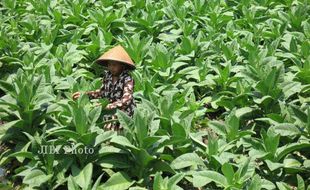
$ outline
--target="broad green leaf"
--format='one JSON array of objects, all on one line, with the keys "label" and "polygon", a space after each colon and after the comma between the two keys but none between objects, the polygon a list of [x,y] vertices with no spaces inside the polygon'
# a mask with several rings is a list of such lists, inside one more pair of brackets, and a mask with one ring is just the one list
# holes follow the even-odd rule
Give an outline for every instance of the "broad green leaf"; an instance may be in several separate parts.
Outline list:
[{"label": "broad green leaf", "polygon": [[307,114],[306,114],[295,105],[290,104],[290,107],[297,118],[301,120],[302,122],[306,123],[307,121]]},{"label": "broad green leaf", "polygon": [[155,175],[154,179],[153,188],[155,190],[162,190],[163,180],[162,176],[161,176],[160,172],[157,172]]},{"label": "broad green leaf", "polygon": [[238,134],[239,126],[239,118],[238,118],[233,114],[236,112],[232,112],[230,116],[227,118],[226,125],[227,136],[230,141],[235,139]]},{"label": "broad green leaf", "polygon": [[172,131],[174,136],[177,137],[177,136],[179,137],[186,138],[186,132],[184,128],[181,124],[177,123],[173,123],[172,127],[171,125]]},{"label": "broad green leaf", "polygon": [[65,129],[60,129],[58,130],[52,131],[46,136],[49,136],[54,135],[63,137],[72,138],[76,140],[80,138],[80,134],[77,133],[73,131]]},{"label": "broad green leaf", "polygon": [[262,181],[259,175],[256,174],[252,179],[249,187],[248,190],[261,190],[262,188]]},{"label": "broad green leaf", "polygon": [[80,134],[82,134],[86,132],[87,130],[87,116],[85,111],[83,107],[75,106],[73,108],[73,121],[76,128],[76,132]]},{"label": "broad green leaf", "polygon": [[269,181],[265,179],[260,180],[262,181],[262,188],[264,189],[271,190],[276,189],[276,188],[275,184],[270,181]]},{"label": "broad green leaf", "polygon": [[276,161],[279,161],[280,160],[288,154],[294,151],[296,151],[302,149],[308,149],[310,147],[310,143],[292,143],[281,147],[277,149],[276,154]]},{"label": "broad green leaf", "polygon": [[94,146],[97,146],[106,141],[114,137],[115,136],[116,136],[115,132],[111,131],[106,131],[101,134],[97,135],[95,139],[95,143]]},{"label": "broad green leaf", "polygon": [[20,157],[25,158],[34,159],[33,153],[31,152],[19,151],[21,152],[15,152],[9,155],[9,157]]},{"label": "broad green leaf", "polygon": [[126,129],[130,131],[131,130],[131,126],[133,121],[132,122],[132,118],[130,118],[127,114],[120,110],[117,110],[117,113],[116,113],[121,126],[122,126]]},{"label": "broad green leaf", "polygon": [[199,175],[193,174],[193,186],[199,188],[200,188],[210,183],[211,181],[212,183],[212,180],[208,178],[205,178],[204,176],[197,174]]},{"label": "broad green leaf", "polygon": [[7,130],[11,128],[12,127],[19,125],[21,122],[22,124],[22,120],[15,120],[13,121],[12,121],[5,123],[0,126],[0,137],[1,137],[0,139],[6,134]]},{"label": "broad green leaf", "polygon": [[283,167],[283,164],[279,163],[276,163],[269,160],[265,160],[265,161],[267,165],[271,172],[272,171],[273,171],[279,168]]},{"label": "broad green leaf", "polygon": [[136,135],[139,142],[139,147],[144,147],[144,138],[146,138],[148,134],[148,124],[146,115],[142,115],[142,111],[140,109],[136,109],[136,110],[133,117],[134,117],[134,120]]},{"label": "broad green leaf", "polygon": [[153,161],[152,164],[153,170],[157,172],[157,171],[168,172],[172,174],[176,173],[175,172],[171,167],[170,164],[163,160],[155,160],[157,161]]},{"label": "broad green leaf", "polygon": [[282,123],[275,125],[273,128],[275,132],[281,136],[291,136],[300,135],[301,133],[301,132],[294,124],[288,123]]},{"label": "broad green leaf", "polygon": [[74,176],[74,179],[79,186],[83,189],[87,189],[89,188],[91,184],[91,180],[93,171],[93,167],[92,163],[87,164],[82,170],[81,170],[77,176]]},{"label": "broad green leaf", "polygon": [[15,89],[13,85],[5,81],[1,80],[0,81],[0,89],[1,89],[6,92],[9,93],[15,93]]},{"label": "broad green leaf", "polygon": [[254,109],[250,107],[242,107],[244,108],[237,109],[236,112],[236,116],[239,118],[243,116],[244,116],[248,115],[254,111]]},{"label": "broad green leaf", "polygon": [[248,171],[251,167],[250,162],[251,161],[250,158],[247,158],[243,164],[242,162],[242,164],[238,169],[236,172],[236,180],[240,182],[241,181],[245,179],[243,178],[245,178]]},{"label": "broad green leaf", "polygon": [[99,163],[101,167],[106,168],[119,168],[121,169],[126,168],[130,168],[130,167],[132,164],[132,162],[130,161],[128,156],[123,154],[115,154],[111,153],[107,155],[100,156],[100,159],[98,161],[98,165]]},{"label": "broad green leaf", "polygon": [[274,156],[277,150],[278,145],[279,143],[280,135],[276,134],[271,130],[268,130],[268,132],[265,132],[263,129],[261,133],[262,134],[262,138],[264,143],[265,151],[271,153],[271,156]]},{"label": "broad green leaf", "polygon": [[77,183],[76,183],[71,175],[68,177],[68,179],[67,186],[68,190],[78,190],[81,188],[79,188]]},{"label": "broad green leaf", "polygon": [[95,183],[92,188],[92,190],[97,190],[98,187],[100,183],[101,179],[103,175],[102,173],[97,179]]},{"label": "broad green leaf", "polygon": [[207,181],[212,181],[216,183],[216,184],[221,186],[222,187],[228,187],[228,183],[225,177],[221,174],[217,172],[213,171],[200,171],[193,174],[199,176],[201,180],[203,179]]},{"label": "broad green leaf", "polygon": [[218,121],[211,121],[209,122],[208,123],[209,127],[212,129],[217,133],[221,135],[226,136],[226,131],[224,123],[222,123]]},{"label": "broad green leaf", "polygon": [[118,172],[114,174],[102,185],[100,185],[98,189],[101,190],[126,190],[135,182],[129,178],[126,174],[121,172]]},{"label": "broad green leaf", "polygon": [[177,173],[179,174],[176,174],[169,179],[168,184],[168,189],[175,189],[178,182],[182,180],[185,175],[186,174],[181,173]]},{"label": "broad green leaf", "polygon": [[110,142],[113,143],[117,144],[124,147],[128,147],[136,150],[140,150],[138,148],[131,144],[129,140],[125,137],[121,136],[114,136],[111,140]]},{"label": "broad green leaf", "polygon": [[289,185],[284,182],[276,182],[276,184],[279,190],[290,190],[291,189]]},{"label": "broad green leaf", "polygon": [[298,185],[297,190],[305,190],[305,186],[306,188],[305,183],[303,179],[300,175],[297,174],[297,179]]},{"label": "broad green leaf", "polygon": [[[155,156],[151,156],[145,149],[142,149],[138,150],[132,150],[132,151],[134,155],[136,164],[140,167],[143,168],[147,167],[148,164],[154,160],[155,160]],[[137,171],[136,175],[140,178],[142,178],[143,172],[144,171],[140,170],[138,171]]]},{"label": "broad green leaf", "polygon": [[290,51],[293,52],[297,52],[298,50],[297,43],[294,37],[292,37],[290,43]]},{"label": "broad green leaf", "polygon": [[232,185],[233,184],[234,172],[233,168],[229,163],[225,163],[221,168],[222,171],[225,176],[228,183],[228,184]]},{"label": "broad green leaf", "polygon": [[174,160],[172,161],[171,166],[174,169],[180,169],[185,168],[190,166],[194,166],[197,167],[198,165],[203,166],[205,166],[204,161],[195,153],[187,153],[178,157]]},{"label": "broad green leaf", "polygon": [[283,160],[283,164],[285,168],[298,168],[302,165],[301,164],[298,160],[291,158],[286,158]]},{"label": "broad green leaf", "polygon": [[35,187],[39,186],[45,183],[54,176],[52,174],[48,175],[47,175],[42,171],[38,169],[36,169],[32,170],[28,175],[27,174],[23,180],[23,183],[26,184],[31,185],[29,186]]},{"label": "broad green leaf", "polygon": [[89,114],[89,118],[90,122],[88,123],[95,124],[95,122],[99,119],[102,109],[102,107],[100,106],[95,107],[92,111],[91,109],[91,112]]}]

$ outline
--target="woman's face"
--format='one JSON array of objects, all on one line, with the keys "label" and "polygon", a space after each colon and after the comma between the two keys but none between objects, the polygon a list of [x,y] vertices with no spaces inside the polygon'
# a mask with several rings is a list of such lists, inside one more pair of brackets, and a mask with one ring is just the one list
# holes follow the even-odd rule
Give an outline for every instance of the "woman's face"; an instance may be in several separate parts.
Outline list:
[{"label": "woman's face", "polygon": [[113,61],[109,60],[107,66],[108,66],[108,70],[112,73],[112,75],[116,76],[120,74],[123,70],[123,64],[119,62],[115,61]]}]

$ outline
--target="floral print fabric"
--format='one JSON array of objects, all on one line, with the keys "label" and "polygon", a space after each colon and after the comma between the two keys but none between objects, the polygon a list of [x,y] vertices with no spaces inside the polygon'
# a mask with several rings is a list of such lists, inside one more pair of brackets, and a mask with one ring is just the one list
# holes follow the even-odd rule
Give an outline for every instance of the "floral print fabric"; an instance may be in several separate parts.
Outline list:
[{"label": "floral print fabric", "polygon": [[[107,98],[111,102],[107,105],[107,109],[119,109],[123,111],[128,114],[131,118],[134,112],[135,104],[133,96],[134,84],[134,80],[129,74],[129,70],[124,70],[120,75],[117,81],[113,84],[112,77],[112,73],[108,71],[105,74],[102,81],[103,83],[100,89],[93,91],[86,92],[90,99],[101,98]],[[110,123],[106,125],[105,124],[105,128],[111,130],[115,130],[117,131],[123,129],[118,123]],[[112,115],[104,115],[105,121],[112,119],[117,119],[116,114]]]}]

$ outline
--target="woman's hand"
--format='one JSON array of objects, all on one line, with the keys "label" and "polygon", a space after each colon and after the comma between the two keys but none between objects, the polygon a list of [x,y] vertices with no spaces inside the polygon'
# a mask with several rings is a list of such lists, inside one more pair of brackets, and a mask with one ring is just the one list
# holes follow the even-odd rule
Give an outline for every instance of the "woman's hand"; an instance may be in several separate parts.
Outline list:
[{"label": "woman's hand", "polygon": [[74,92],[72,96],[73,100],[79,99],[78,98],[80,97],[81,93],[79,92],[75,92],[75,94]]},{"label": "woman's hand", "polygon": [[110,110],[115,109],[115,105],[114,107],[113,104],[112,105],[111,103],[107,105],[106,108],[106,109]]}]

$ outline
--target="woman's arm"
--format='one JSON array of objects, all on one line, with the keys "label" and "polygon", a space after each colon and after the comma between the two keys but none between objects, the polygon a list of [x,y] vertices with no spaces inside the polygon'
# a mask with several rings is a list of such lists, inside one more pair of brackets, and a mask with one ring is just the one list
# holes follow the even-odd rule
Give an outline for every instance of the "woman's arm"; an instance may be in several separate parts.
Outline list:
[{"label": "woman's arm", "polygon": [[108,104],[106,108],[109,109],[122,108],[128,106],[130,102],[133,98],[133,89],[134,83],[133,79],[131,79],[126,82],[125,81],[124,87],[124,91],[123,95],[121,99],[116,101],[109,104]]},{"label": "woman's arm", "polygon": [[104,85],[105,78],[104,76],[102,80],[102,84],[100,88],[101,89],[99,89],[92,91],[87,91],[86,93],[89,97],[89,99],[95,99],[103,97],[104,92],[104,88],[105,84]]},{"label": "woman's arm", "polygon": [[93,91],[89,91],[85,93],[89,96],[90,99],[94,99],[101,98],[103,94],[103,90],[102,89],[104,88],[101,88]]}]

